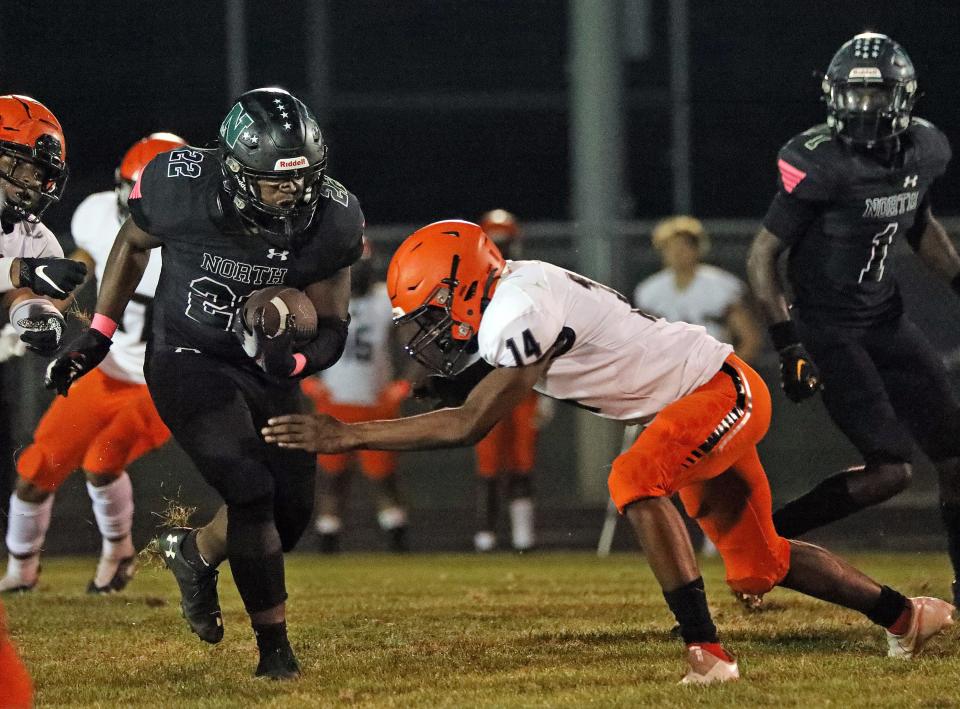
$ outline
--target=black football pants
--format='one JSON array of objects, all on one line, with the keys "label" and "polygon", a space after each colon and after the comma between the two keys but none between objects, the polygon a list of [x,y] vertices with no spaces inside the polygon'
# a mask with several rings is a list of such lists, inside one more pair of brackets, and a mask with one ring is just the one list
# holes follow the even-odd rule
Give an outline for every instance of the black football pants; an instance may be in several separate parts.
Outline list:
[{"label": "black football pants", "polygon": [[822,397],[832,419],[863,455],[866,462],[911,461],[914,439],[934,462],[960,457],[960,408],[941,358],[920,330],[905,316],[866,329],[807,323],[798,318],[802,340],[821,372],[824,387]]},{"label": "black football pants", "polygon": [[310,521],[314,497],[315,463],[314,455],[266,444],[258,432],[270,416],[307,410],[296,381],[276,383],[250,363],[230,363],[190,350],[159,347],[149,351],[145,371],[148,386],[161,418],[207,482],[224,498],[228,513],[227,554],[237,587],[249,613],[257,612],[274,607],[286,598],[282,552],[292,550]]}]

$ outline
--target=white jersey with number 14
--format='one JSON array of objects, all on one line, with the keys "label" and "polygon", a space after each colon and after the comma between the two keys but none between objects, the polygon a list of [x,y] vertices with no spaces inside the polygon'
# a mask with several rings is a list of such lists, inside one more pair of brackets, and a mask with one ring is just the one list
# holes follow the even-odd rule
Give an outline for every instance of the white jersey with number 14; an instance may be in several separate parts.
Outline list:
[{"label": "white jersey with number 14", "polygon": [[616,291],[565,269],[540,261],[510,261],[482,318],[478,335],[479,355],[496,367],[522,366],[539,360],[556,342],[567,350],[555,359],[535,387],[537,391],[556,399],[572,401],[606,418],[628,421],[647,422],[661,410],[705,383],[716,374],[733,349],[708,335],[703,327],[656,318],[636,310]]}]

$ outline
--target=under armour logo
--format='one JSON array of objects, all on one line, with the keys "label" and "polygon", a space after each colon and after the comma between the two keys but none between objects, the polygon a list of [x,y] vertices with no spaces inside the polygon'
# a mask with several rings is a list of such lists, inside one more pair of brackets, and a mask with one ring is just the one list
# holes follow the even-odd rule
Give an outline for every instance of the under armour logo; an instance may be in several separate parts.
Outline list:
[{"label": "under armour logo", "polygon": [[918,175],[913,175],[911,176],[907,176],[904,181],[903,187],[906,188],[910,187],[915,188],[918,182]]},{"label": "under armour logo", "polygon": [[277,250],[270,247],[267,254],[268,258],[274,258],[279,257],[283,261],[287,260],[288,255],[290,251],[284,250]]},{"label": "under armour logo", "polygon": [[177,537],[173,534],[169,534],[166,539],[169,544],[169,548],[164,552],[166,557],[175,558],[176,556],[175,546],[177,541]]}]

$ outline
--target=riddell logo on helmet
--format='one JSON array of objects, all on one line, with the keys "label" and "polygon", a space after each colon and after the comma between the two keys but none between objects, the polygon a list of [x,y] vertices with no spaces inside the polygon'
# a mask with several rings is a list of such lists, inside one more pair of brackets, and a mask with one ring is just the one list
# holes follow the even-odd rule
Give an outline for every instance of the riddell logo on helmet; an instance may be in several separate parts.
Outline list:
[{"label": "riddell logo on helmet", "polygon": [[277,170],[292,170],[307,167],[309,163],[308,159],[303,156],[287,159],[282,158],[277,160],[274,169]]},{"label": "riddell logo on helmet", "polygon": [[855,67],[849,72],[848,79],[882,80],[882,74],[879,68],[873,67]]}]

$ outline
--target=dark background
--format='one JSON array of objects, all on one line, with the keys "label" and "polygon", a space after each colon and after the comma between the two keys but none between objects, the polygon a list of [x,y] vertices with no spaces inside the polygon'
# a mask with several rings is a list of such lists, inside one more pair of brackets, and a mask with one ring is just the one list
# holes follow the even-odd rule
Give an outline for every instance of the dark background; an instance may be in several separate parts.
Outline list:
[{"label": "dark background", "polygon": [[[331,105],[320,107],[331,149],[331,173],[359,196],[371,225],[476,215],[496,203],[530,219],[569,218],[568,51],[567,3],[562,0],[331,0],[329,18]],[[705,217],[760,217],[774,188],[774,153],[790,136],[824,119],[817,76],[843,41],[865,28],[888,33],[906,47],[917,67],[923,94],[916,112],[934,122],[956,143],[960,136],[955,97],[960,78],[957,41],[960,7],[956,2],[722,2],[690,0],[694,209]],[[29,94],[48,104],[66,129],[72,177],[65,204],[47,219],[54,226],[65,227],[72,208],[88,191],[110,186],[113,170],[127,146],[146,133],[168,129],[199,145],[211,141],[233,98],[227,95],[224,1],[49,3],[5,0],[0,36],[0,75],[4,91]],[[669,117],[663,95],[668,86],[667,2],[651,0],[649,55],[625,63],[628,191],[623,217],[656,217],[670,211]],[[276,84],[307,96],[305,2],[247,2],[249,86]],[[935,192],[941,211],[956,213],[960,187],[951,172]],[[476,101],[430,103],[429,95],[458,96],[475,95]]]},{"label": "dark background", "polygon": [[[537,222],[561,224],[570,219],[569,50],[568,4],[563,0],[329,0],[330,104],[317,107],[331,151],[331,173],[359,196],[372,231],[402,238],[404,226],[449,217],[472,218],[495,205],[515,211],[535,233]],[[790,136],[825,119],[817,75],[844,41],[864,29],[886,32],[904,45],[917,65],[922,95],[916,112],[940,126],[955,145],[960,141],[958,32],[960,8],[956,2],[725,2],[690,0],[693,206],[699,217],[760,220],[774,189],[776,151]],[[0,93],[25,93],[47,103],[65,126],[71,175],[63,205],[52,208],[45,220],[69,247],[69,215],[89,192],[112,188],[113,172],[126,148],[147,133],[168,129],[201,146],[212,140],[229,106],[223,1],[52,3],[0,0]],[[668,13],[666,0],[650,0],[649,52],[624,64],[626,190],[622,218],[651,221],[671,212]],[[776,497],[783,501],[857,458],[851,447],[830,425],[818,399],[796,408],[775,391],[775,427],[762,446]],[[405,455],[401,466],[414,508],[414,544],[469,545],[473,480],[470,451]],[[570,412],[562,408],[542,437],[537,473],[547,545],[592,543],[599,529],[603,510],[580,502]],[[308,96],[306,2],[247,2],[249,86],[278,85]],[[164,497],[197,501],[205,513],[217,504],[178,448],[171,445],[133,465],[139,542],[148,534]],[[902,511],[861,516],[859,526],[832,528],[848,544],[911,544],[937,530],[933,477],[923,469]],[[960,345],[960,318],[948,292],[930,281],[903,249],[894,257],[912,308],[944,353]],[[96,549],[97,538],[82,482],[76,476],[59,494],[48,550]],[[29,358],[2,369],[5,398],[32,403],[6,451],[24,445],[49,396],[39,388],[43,362]],[[648,221],[640,221],[620,241],[632,283],[660,266],[648,240]],[[741,275],[751,227],[714,231],[714,262]],[[560,227],[528,242],[526,255],[576,266],[570,230]],[[960,182],[953,167],[934,189],[934,210],[947,215],[960,213]],[[346,544],[370,546],[373,536],[369,502],[358,502],[367,530]],[[758,369],[776,390],[776,360],[769,351]],[[895,513],[897,535],[883,536]]]}]

